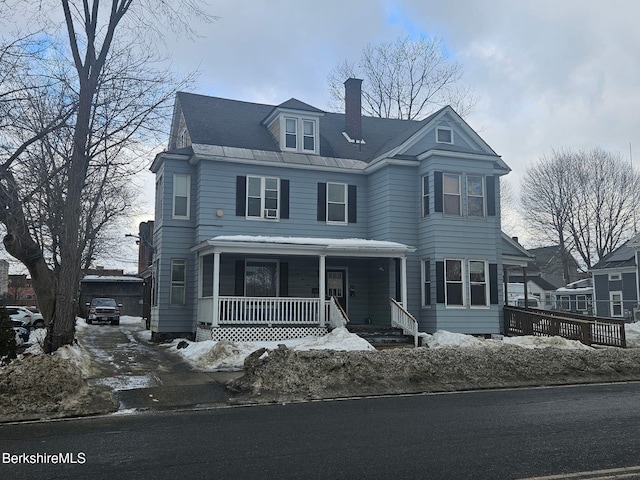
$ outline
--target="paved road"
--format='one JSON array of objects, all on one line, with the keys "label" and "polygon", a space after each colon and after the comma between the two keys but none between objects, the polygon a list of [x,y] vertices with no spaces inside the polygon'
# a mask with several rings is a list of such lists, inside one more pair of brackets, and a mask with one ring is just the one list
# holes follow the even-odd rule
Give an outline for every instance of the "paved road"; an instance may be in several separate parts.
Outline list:
[{"label": "paved road", "polygon": [[98,324],[90,325],[78,331],[78,340],[91,354],[97,369],[93,377],[88,380],[90,384],[102,384],[113,388],[119,400],[121,409],[162,409],[210,404],[223,404],[229,397],[221,384],[234,375],[219,373],[196,372],[178,356],[168,352],[166,348],[150,342],[148,331],[144,330],[142,323],[130,317],[123,317],[121,324],[117,326]]},{"label": "paved road", "polygon": [[[83,456],[84,464],[46,465],[0,464],[0,478],[23,479],[177,479],[281,479],[285,478],[360,479],[516,479],[563,474],[560,478],[639,478],[640,453],[638,439],[640,428],[640,383],[625,384],[444,394],[219,409],[83,419],[46,423],[0,425],[0,454],[71,453]],[[587,471],[595,473],[569,477],[565,474]]]}]

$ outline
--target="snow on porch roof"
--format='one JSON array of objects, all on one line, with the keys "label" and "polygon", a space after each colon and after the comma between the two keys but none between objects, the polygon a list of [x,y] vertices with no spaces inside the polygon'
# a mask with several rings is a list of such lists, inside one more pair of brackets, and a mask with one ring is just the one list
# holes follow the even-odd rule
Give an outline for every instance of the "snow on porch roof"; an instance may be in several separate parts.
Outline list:
[{"label": "snow on porch roof", "polygon": [[239,251],[238,248],[254,251],[272,250],[276,253],[282,253],[287,250],[302,251],[306,253],[318,253],[325,252],[335,255],[356,254],[362,256],[370,255],[381,256],[392,254],[404,254],[415,251],[415,247],[396,242],[362,239],[352,238],[346,239],[302,237],[260,236],[238,235],[220,236],[214,237],[193,248],[194,251],[201,251],[209,247],[221,251]]}]

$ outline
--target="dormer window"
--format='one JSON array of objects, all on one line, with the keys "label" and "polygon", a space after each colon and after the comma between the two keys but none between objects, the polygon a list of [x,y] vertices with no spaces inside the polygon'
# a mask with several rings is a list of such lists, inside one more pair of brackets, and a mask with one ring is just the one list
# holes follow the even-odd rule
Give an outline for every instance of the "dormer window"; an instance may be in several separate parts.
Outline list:
[{"label": "dormer window", "polygon": [[438,143],[453,144],[453,133],[452,129],[444,127],[438,127],[436,130],[436,142]]},{"label": "dormer window", "polygon": [[291,149],[297,149],[297,119],[293,118],[286,118],[285,125],[286,123],[285,130],[285,144],[286,148]]},{"label": "dormer window", "polygon": [[282,139],[284,146],[283,150],[288,150],[306,153],[318,153],[317,148],[318,124],[317,120],[291,117],[284,117],[284,138]]}]

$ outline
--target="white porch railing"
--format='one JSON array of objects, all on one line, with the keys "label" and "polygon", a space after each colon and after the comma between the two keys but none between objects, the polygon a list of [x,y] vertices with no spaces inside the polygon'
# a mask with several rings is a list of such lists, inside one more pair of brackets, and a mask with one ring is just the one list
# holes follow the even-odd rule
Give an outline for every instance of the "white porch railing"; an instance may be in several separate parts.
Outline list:
[{"label": "white porch railing", "polygon": [[320,298],[292,298],[270,297],[249,297],[229,296],[227,297],[219,297],[219,325],[251,324],[270,325],[282,324],[291,325],[320,325]]},{"label": "white porch railing", "polygon": [[392,298],[390,298],[391,308],[391,320],[392,326],[402,329],[405,335],[412,335],[414,338],[414,346],[418,347],[418,322],[402,305]]},{"label": "white porch railing", "polygon": [[[218,319],[214,319],[213,298],[201,298],[198,302],[198,323],[217,326],[224,325],[310,325],[324,327],[326,323],[332,328],[345,327],[349,320],[344,311],[334,298],[322,302],[317,298],[254,297],[226,296],[219,297],[218,310]],[[320,319],[319,310],[322,303],[324,310],[324,322]]]}]

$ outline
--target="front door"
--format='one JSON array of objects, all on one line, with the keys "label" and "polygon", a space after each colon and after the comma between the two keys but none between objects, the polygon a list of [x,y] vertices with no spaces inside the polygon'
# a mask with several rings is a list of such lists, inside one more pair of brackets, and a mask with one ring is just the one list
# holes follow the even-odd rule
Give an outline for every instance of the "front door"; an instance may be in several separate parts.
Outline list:
[{"label": "front door", "polygon": [[328,269],[326,272],[326,292],[328,297],[335,297],[342,307],[345,312],[347,312],[347,303],[346,280],[346,269]]}]

